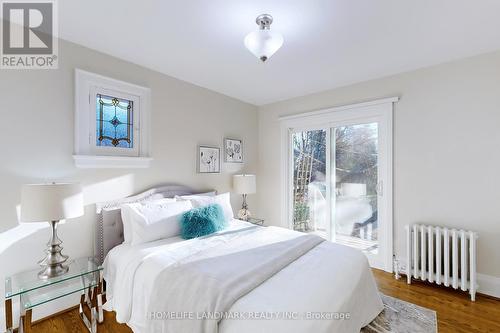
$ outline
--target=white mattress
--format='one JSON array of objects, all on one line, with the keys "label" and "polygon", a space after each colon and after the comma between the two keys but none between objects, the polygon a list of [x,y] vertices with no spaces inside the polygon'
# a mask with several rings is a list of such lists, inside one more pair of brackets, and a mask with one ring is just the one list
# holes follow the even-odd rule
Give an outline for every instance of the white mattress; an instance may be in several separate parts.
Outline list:
[{"label": "white mattress", "polygon": [[[240,320],[222,320],[219,326],[219,332],[223,333],[270,332],[274,333],[287,332],[325,332],[358,333],[360,328],[368,324],[383,308],[372,274],[365,256],[359,251],[341,245],[324,242],[289,265],[233,304],[229,311],[233,313],[259,313],[300,314],[300,319]],[[147,301],[156,277],[162,270],[162,262],[149,262],[132,271],[127,268],[130,262],[140,260],[159,251],[175,252],[186,241],[178,237],[174,237],[136,246],[122,244],[110,251],[104,263],[104,277],[107,282],[107,302],[104,309],[117,311],[117,321],[128,324],[135,333],[144,333],[147,309]],[[229,231],[247,227],[251,224],[234,219],[230,224]],[[331,317],[348,315],[349,319],[331,319]],[[127,279],[133,287],[131,291],[127,287]],[[125,303],[130,303],[130,310],[123,310],[128,308]]]}]

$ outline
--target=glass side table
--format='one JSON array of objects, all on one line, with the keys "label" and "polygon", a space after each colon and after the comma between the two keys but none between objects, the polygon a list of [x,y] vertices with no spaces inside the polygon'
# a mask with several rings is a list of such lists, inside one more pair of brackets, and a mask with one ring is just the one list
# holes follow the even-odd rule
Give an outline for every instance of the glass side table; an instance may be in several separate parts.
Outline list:
[{"label": "glass side table", "polygon": [[251,217],[247,218],[246,222],[249,222],[253,224],[263,226],[264,222],[264,219],[254,218],[255,217]]},{"label": "glass side table", "polygon": [[[102,273],[103,267],[97,264],[95,258],[80,258],[68,261],[69,271],[65,274],[61,276],[44,280],[38,278],[39,269],[20,273],[10,276],[5,279],[5,312],[7,333],[13,332],[13,323],[12,302],[13,298],[19,296],[20,302],[20,308],[19,333],[29,333],[31,330],[32,308],[57,299],[66,296],[76,293],[81,293],[80,304],[79,308],[80,316],[88,330],[92,333],[95,333],[97,329],[97,322],[101,323],[103,320],[102,303]],[[90,312],[90,318],[88,318],[84,310],[87,306]]]}]

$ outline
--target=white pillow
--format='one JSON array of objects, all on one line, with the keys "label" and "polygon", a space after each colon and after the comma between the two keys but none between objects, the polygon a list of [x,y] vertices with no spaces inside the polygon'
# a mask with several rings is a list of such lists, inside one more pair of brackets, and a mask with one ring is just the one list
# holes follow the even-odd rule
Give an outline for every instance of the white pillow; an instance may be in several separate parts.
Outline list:
[{"label": "white pillow", "polygon": [[124,244],[130,244],[132,241],[132,220],[133,216],[131,214],[132,207],[139,207],[143,205],[147,205],[147,204],[152,202],[157,203],[169,203],[176,202],[176,198],[162,198],[151,201],[148,201],[136,203],[125,204],[121,206],[121,214],[123,226]]},{"label": "white pillow", "polygon": [[156,198],[156,199],[140,202],[140,204],[145,205],[147,205],[151,203],[159,203],[157,204],[166,203],[172,203],[178,201],[174,198]]},{"label": "white pillow", "polygon": [[166,238],[173,237],[179,235],[181,230],[180,225],[180,216],[185,212],[193,208],[190,201],[178,201],[180,202],[168,203],[161,203],[157,204],[153,203],[139,207],[132,207],[132,240],[131,245],[135,245]]},{"label": "white pillow", "polygon": [[205,206],[212,204],[219,204],[222,208],[224,212],[225,219],[228,221],[233,219],[234,215],[230,201],[230,193],[229,192],[218,195],[212,196],[203,196],[197,195],[176,197],[176,199],[181,200],[190,200],[194,208]]}]

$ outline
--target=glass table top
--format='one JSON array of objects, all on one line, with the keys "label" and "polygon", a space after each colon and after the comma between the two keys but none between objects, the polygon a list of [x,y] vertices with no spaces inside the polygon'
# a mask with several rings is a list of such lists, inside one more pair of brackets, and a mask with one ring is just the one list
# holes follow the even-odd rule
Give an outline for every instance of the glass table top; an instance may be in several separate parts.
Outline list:
[{"label": "glass table top", "polygon": [[[98,265],[94,258],[80,258],[68,261],[69,271],[65,274],[58,277],[47,279],[42,279],[38,278],[38,273],[41,269],[37,269],[12,275],[5,279],[5,298],[10,298],[14,296],[31,292],[28,298],[38,297],[45,298],[50,295],[49,300],[67,295],[69,291],[75,292],[87,288],[92,287],[92,282],[96,283],[98,279],[93,273],[99,272],[103,269],[101,265]],[[41,289],[35,293],[31,291]],[[58,296],[59,293],[63,293],[65,295]],[[50,286],[55,286],[52,288],[47,288]]]},{"label": "glass table top", "polygon": [[75,278],[62,281],[56,284],[52,284],[44,287],[36,289],[26,293],[21,294],[21,306],[27,310],[56,299],[90,288],[96,287],[99,284],[95,272]]},{"label": "glass table top", "polygon": [[250,217],[245,221],[255,224],[260,224],[260,225],[264,223],[264,219],[254,218],[255,217]]}]

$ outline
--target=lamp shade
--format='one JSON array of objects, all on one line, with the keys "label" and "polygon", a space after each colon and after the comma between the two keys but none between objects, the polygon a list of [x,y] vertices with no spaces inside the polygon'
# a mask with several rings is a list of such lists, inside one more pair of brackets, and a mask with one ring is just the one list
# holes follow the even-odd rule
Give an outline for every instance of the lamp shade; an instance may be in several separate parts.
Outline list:
[{"label": "lamp shade", "polygon": [[254,175],[234,175],[233,178],[233,187],[237,194],[251,194],[256,193],[256,176]]},{"label": "lamp shade", "polygon": [[265,61],[271,57],[282,46],[284,41],[283,36],[279,33],[274,31],[266,30],[260,30],[249,33],[245,38],[244,41],[246,48],[258,58],[263,61]]},{"label": "lamp shade", "polygon": [[21,222],[39,222],[58,221],[64,219],[74,218],[84,215],[84,210],[82,189],[80,184],[69,183],[63,184],[32,184],[23,186],[21,196],[21,213],[20,218]]}]

